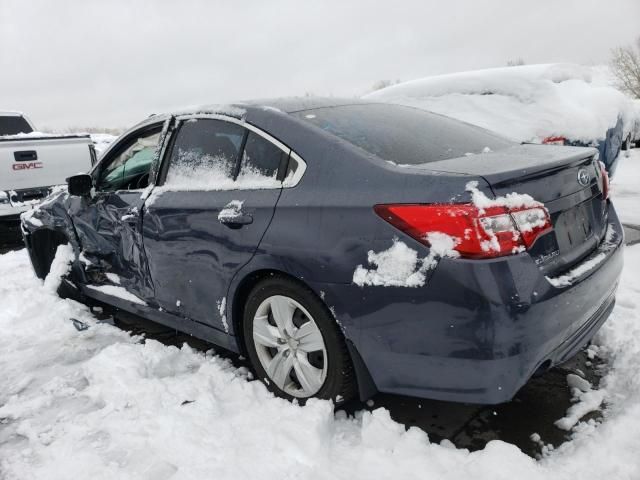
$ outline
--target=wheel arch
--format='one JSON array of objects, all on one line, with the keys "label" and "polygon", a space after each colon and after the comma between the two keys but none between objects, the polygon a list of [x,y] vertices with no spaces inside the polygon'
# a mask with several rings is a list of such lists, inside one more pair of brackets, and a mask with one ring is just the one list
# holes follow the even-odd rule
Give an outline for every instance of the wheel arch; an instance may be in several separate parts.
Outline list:
[{"label": "wheel arch", "polygon": [[[335,320],[335,316],[330,307],[322,297],[309,285],[299,278],[282,270],[271,268],[262,268],[246,274],[239,282],[233,291],[231,304],[229,305],[233,330],[240,354],[247,355],[242,325],[242,320],[247,297],[253,288],[261,281],[269,277],[278,276],[286,278],[311,291],[322,303]],[[340,328],[340,332],[345,340],[354,371],[360,400],[365,401],[377,393],[377,388],[370,373],[355,345]]]},{"label": "wheel arch", "polygon": [[275,276],[279,276],[287,278],[308,289],[310,287],[297,278],[284,271],[273,268],[262,268],[248,273],[241,279],[233,291],[232,300],[227,308],[230,308],[233,332],[237,339],[239,351],[244,355],[246,354],[245,340],[243,335],[242,322],[246,300],[252,289],[261,281],[267,278]]},{"label": "wheel arch", "polygon": [[29,256],[34,270],[38,278],[44,279],[49,272],[50,266],[58,246],[65,244],[72,244],[71,240],[67,234],[63,229],[52,227],[42,227],[31,232],[26,240]]}]

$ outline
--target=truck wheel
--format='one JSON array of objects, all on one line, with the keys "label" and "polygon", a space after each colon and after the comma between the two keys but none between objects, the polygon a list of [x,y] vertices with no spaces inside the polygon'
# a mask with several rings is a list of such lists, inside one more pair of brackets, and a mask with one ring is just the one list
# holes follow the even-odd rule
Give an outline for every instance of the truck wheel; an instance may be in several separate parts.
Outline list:
[{"label": "truck wheel", "polygon": [[310,290],[285,277],[272,277],[258,283],[249,294],[244,311],[243,330],[246,349],[250,360],[258,376],[274,394],[290,400],[297,399],[302,402],[311,397],[333,400],[337,403],[345,402],[355,395],[356,383],[353,369],[345,341],[331,313],[319,298]]}]

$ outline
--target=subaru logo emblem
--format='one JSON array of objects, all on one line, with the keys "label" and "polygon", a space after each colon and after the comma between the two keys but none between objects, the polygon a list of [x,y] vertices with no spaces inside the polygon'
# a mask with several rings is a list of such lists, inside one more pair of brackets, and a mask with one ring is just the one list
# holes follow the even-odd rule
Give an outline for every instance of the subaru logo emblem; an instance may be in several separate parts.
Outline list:
[{"label": "subaru logo emblem", "polygon": [[589,185],[590,181],[590,175],[588,171],[584,168],[580,168],[578,171],[577,178],[579,184],[585,187]]}]

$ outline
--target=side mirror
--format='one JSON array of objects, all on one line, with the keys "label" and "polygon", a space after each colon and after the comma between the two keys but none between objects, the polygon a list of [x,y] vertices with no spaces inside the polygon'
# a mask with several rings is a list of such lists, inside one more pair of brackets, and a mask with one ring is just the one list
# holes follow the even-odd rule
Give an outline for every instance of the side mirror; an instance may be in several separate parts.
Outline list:
[{"label": "side mirror", "polygon": [[67,178],[68,190],[69,194],[73,196],[90,196],[93,183],[91,175],[87,174],[78,174]]}]

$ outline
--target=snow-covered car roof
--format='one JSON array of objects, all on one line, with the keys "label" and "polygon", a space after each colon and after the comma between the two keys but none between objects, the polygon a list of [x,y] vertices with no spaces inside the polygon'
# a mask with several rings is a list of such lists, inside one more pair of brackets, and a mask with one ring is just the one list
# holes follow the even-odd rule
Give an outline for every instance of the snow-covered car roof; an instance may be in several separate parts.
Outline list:
[{"label": "snow-covered car roof", "polygon": [[365,95],[365,99],[384,101],[418,107],[453,117],[500,133],[515,140],[538,142],[547,137],[558,136],[586,143],[604,138],[607,130],[616,125],[618,118],[622,118],[626,131],[631,129],[635,115],[631,100],[612,86],[612,78],[605,67],[591,67],[569,64],[542,64],[488,69],[428,77],[391,86]]}]

